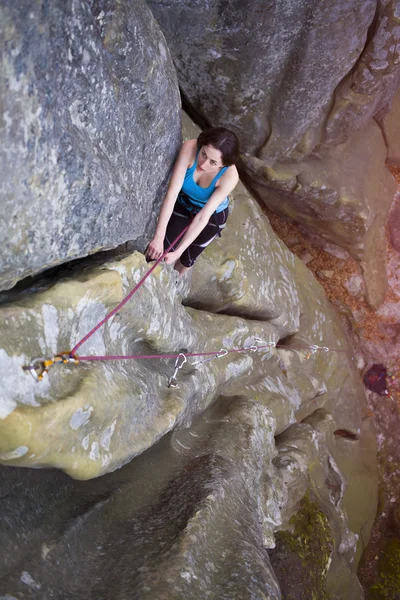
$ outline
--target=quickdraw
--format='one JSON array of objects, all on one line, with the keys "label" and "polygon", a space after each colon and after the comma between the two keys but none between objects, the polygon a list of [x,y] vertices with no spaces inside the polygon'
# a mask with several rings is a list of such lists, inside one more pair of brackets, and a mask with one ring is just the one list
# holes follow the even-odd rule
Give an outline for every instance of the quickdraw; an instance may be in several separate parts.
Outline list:
[{"label": "quickdraw", "polygon": [[326,352],[329,352],[330,349],[328,347],[324,346],[319,346],[314,344],[310,346],[310,352],[307,353],[305,357],[306,361],[307,360],[314,354],[319,350],[322,350]]},{"label": "quickdraw", "polygon": [[219,350],[219,352],[208,358],[203,359],[199,359],[190,363],[188,363],[192,366],[196,366],[204,364],[209,362],[217,358],[222,358],[222,357],[227,355],[229,351],[223,348]]},{"label": "quickdraw", "polygon": [[185,354],[181,353],[180,353],[177,358],[175,362],[175,369],[173,375],[169,378],[167,387],[174,388],[178,387],[177,380],[177,376],[178,372],[183,366],[187,361]]},{"label": "quickdraw", "polygon": [[46,359],[42,357],[33,359],[32,360],[29,365],[23,366],[23,370],[28,371],[33,376],[36,381],[41,381],[48,372],[50,367],[55,364],[78,364],[79,360],[75,357],[71,357],[69,352],[64,352],[54,356],[54,357],[50,359]]}]

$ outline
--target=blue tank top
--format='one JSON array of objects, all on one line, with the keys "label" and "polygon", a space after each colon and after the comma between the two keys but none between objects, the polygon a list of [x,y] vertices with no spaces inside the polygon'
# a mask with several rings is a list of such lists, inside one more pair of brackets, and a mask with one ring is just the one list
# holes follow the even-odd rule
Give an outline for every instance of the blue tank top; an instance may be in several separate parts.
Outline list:
[{"label": "blue tank top", "polygon": [[[193,210],[201,210],[205,205],[215,190],[216,184],[220,177],[224,174],[228,167],[223,167],[214,178],[208,187],[204,188],[197,184],[193,179],[193,175],[197,165],[198,151],[193,165],[187,169],[181,191],[189,197],[190,201],[193,206]],[[215,212],[218,213],[229,207],[229,201],[226,197],[221,204],[217,208]],[[187,208],[189,207],[184,203]]]}]

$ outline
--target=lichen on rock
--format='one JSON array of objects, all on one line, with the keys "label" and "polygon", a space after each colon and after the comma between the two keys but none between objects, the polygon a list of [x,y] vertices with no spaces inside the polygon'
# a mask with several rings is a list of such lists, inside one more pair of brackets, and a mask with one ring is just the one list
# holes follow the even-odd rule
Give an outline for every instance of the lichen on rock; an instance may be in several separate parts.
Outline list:
[{"label": "lichen on rock", "polygon": [[328,600],[329,596],[326,587],[326,574],[330,565],[334,542],[328,519],[315,502],[311,501],[310,494],[306,493],[301,501],[296,513],[290,520],[288,524],[289,529],[276,533],[276,549],[270,553],[272,564],[281,583],[281,587],[285,600]]}]

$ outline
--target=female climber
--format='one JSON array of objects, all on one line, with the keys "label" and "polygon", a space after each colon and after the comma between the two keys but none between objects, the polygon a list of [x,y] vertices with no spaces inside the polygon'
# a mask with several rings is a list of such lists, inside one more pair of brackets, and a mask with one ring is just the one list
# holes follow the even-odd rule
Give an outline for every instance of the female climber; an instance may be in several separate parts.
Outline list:
[{"label": "female climber", "polygon": [[236,186],[239,178],[235,165],[239,152],[239,141],[234,133],[222,127],[218,127],[202,132],[198,138],[184,142],[175,163],[166,196],[162,205],[155,234],[146,251],[147,260],[157,260],[185,227],[190,226],[181,239],[163,259],[168,264],[172,264],[181,276],[190,269],[199,255],[221,232],[225,225],[228,215],[228,196]]}]

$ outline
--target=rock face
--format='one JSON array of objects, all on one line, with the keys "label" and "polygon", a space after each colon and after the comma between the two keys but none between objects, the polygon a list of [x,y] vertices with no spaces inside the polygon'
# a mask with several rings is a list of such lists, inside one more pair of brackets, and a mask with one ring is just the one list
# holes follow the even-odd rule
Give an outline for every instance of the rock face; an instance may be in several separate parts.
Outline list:
[{"label": "rock face", "polygon": [[165,40],[145,2],[139,0],[133,4],[104,0],[95,3],[78,0],[57,0],[52,3],[5,0],[0,8],[1,35],[3,39],[1,92],[3,113],[1,132],[1,206],[0,235],[2,242],[0,265],[0,289],[9,289],[19,279],[48,267],[141,237],[152,222],[164,189],[164,183],[180,142],[180,102],[176,76]]},{"label": "rock face", "polygon": [[[255,1],[227,3],[216,0],[195,8],[182,0],[150,0],[150,5],[166,36],[177,68],[180,83],[192,112],[207,122],[231,127],[240,137],[243,152],[242,159],[249,185],[268,206],[293,218],[315,232],[347,249],[362,262],[366,278],[368,299],[371,305],[378,306],[386,289],[382,249],[387,213],[395,191],[394,180],[385,166],[387,150],[382,131],[373,119],[390,101],[399,84],[400,10],[398,1],[355,0],[350,2],[328,0],[311,2],[300,0],[282,5]],[[390,134],[395,138],[400,136],[400,120]]]},{"label": "rock face", "polygon": [[[279,536],[274,556],[275,534],[281,530],[294,535],[306,501],[310,503],[313,515],[323,515],[320,537],[322,556],[307,568],[313,573],[319,567],[314,586],[336,600],[363,599],[355,573],[362,548],[368,538],[377,505],[374,437],[361,383],[340,323],[307,268],[276,238],[258,205],[240,184],[234,194],[232,212],[222,238],[212,243],[196,264],[190,280],[176,288],[174,272],[167,266],[158,267],[134,297],[81,348],[81,354],[147,354],[229,350],[257,345],[257,338],[278,343],[278,348],[233,353],[203,364],[185,364],[178,374],[179,388],[166,387],[175,360],[162,359],[98,362],[52,366],[47,379],[37,384],[21,367],[34,355],[48,356],[71,347],[121,299],[148,268],[140,253],[71,276],[38,293],[27,294],[2,308],[0,366],[2,381],[0,433],[0,461],[10,466],[58,467],[76,479],[97,478],[90,481],[72,481],[61,473],[5,469],[4,480],[2,538],[8,551],[0,558],[1,590],[5,597],[90,599],[135,597],[143,599],[256,598],[279,600],[286,585],[279,554],[284,552]],[[286,552],[284,560],[307,571],[299,556]],[[199,132],[185,119],[184,137],[194,138]],[[322,347],[311,352],[312,343]]]},{"label": "rock face", "polygon": [[380,125],[381,125],[387,146],[387,162],[391,165],[398,167],[400,167],[400,141],[397,128],[400,121],[400,90],[398,90],[393,99],[388,111],[383,114],[379,120]]},{"label": "rock face", "polygon": [[[324,483],[326,504],[332,508],[323,519],[323,530],[319,532],[319,563],[333,575],[334,587],[328,584],[329,598],[362,600],[363,594],[349,565],[354,556],[354,534],[349,531],[341,505],[341,477],[323,449],[327,441],[334,446],[331,420],[321,415],[289,432],[276,454],[267,410],[259,404],[237,397],[222,397],[189,428],[166,436],[154,447],[118,471],[89,482],[77,482],[58,472],[2,468],[2,550],[1,588],[8,598],[69,597],[94,600],[111,597],[121,600],[125,597],[167,600],[171,598],[196,600],[207,596],[224,599],[262,598],[268,600],[281,600],[280,587],[287,589],[288,576],[279,574],[275,552],[270,550],[272,529],[281,527],[279,506],[286,505],[287,515],[295,514],[298,502],[304,494],[310,472],[314,472],[313,483],[328,477],[331,492]],[[314,507],[321,506],[322,488],[316,488]],[[308,564],[312,579],[316,579],[315,564]],[[330,492],[337,507],[327,498]],[[269,554],[278,576],[272,570]]]},{"label": "rock face", "polygon": [[[220,0],[213,0],[206,5],[193,5],[182,0],[151,0],[149,4],[162,27],[172,53],[184,94],[195,110],[212,123],[219,123],[234,127],[240,136],[245,153],[270,163],[280,159],[306,157],[319,140],[314,139],[313,147],[304,147],[304,137],[310,129],[317,128],[332,102],[332,94],[342,80],[355,65],[366,43],[367,31],[373,20],[376,9],[376,0],[334,1],[330,0],[306,2],[299,0],[283,5],[254,0],[227,3]],[[346,140],[350,131],[345,131],[341,141]],[[303,140],[303,148],[297,148]]]}]

